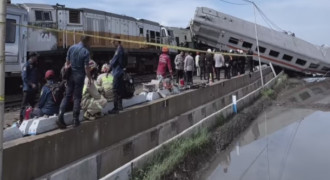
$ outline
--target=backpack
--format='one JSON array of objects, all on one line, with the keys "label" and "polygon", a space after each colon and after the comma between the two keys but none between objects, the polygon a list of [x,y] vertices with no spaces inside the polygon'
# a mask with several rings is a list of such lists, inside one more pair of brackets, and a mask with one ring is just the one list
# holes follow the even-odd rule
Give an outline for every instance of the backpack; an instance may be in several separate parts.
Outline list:
[{"label": "backpack", "polygon": [[60,105],[62,100],[64,97],[65,87],[64,82],[56,82],[58,83],[49,84],[51,85],[46,85],[50,90],[52,94],[53,99],[56,105]]},{"label": "backpack", "polygon": [[132,76],[125,72],[124,71],[123,80],[123,84],[122,95],[121,93],[122,98],[127,99],[133,97],[135,90],[134,84],[134,80],[133,80]]}]

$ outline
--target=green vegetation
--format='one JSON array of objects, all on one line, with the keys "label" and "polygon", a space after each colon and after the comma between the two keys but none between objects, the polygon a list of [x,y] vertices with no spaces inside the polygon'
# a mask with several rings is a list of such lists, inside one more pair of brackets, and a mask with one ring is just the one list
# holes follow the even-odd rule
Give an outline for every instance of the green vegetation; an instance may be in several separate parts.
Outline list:
[{"label": "green vegetation", "polygon": [[163,148],[161,153],[150,162],[145,168],[141,169],[135,170],[132,175],[132,180],[155,180],[160,179],[166,175],[174,170],[177,166],[180,163],[190,154],[199,153],[203,148],[209,144],[210,140],[210,135],[206,129],[204,129],[189,138],[179,139],[171,143]]}]

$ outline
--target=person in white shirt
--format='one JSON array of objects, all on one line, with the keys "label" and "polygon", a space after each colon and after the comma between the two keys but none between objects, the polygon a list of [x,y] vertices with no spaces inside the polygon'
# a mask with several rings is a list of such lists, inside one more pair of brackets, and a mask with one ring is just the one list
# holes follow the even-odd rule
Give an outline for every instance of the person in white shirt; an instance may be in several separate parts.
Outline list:
[{"label": "person in white shirt", "polygon": [[193,75],[194,67],[195,63],[194,65],[194,60],[191,54],[191,53],[190,51],[186,57],[185,56],[184,65],[184,71],[186,72],[187,80],[187,84],[193,84]]},{"label": "person in white shirt", "polygon": [[196,54],[195,61],[196,68],[197,72],[197,76],[199,77],[201,73],[201,69],[199,65],[200,56],[198,51]]},{"label": "person in white shirt", "polygon": [[219,82],[220,80],[220,76],[221,70],[223,66],[224,62],[224,58],[222,54],[218,52],[219,53],[215,53],[214,57],[215,65],[216,77]]}]

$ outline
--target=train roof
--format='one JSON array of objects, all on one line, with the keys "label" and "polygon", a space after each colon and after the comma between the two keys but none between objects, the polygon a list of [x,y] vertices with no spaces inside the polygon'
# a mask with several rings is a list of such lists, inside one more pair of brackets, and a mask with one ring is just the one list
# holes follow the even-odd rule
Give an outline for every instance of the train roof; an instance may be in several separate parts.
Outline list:
[{"label": "train roof", "polygon": [[143,23],[149,24],[152,25],[159,26],[161,25],[157,22],[152,21],[144,19],[139,19],[138,21],[142,22]]},{"label": "train roof", "polygon": [[79,8],[79,10],[83,10],[81,11],[86,12],[98,14],[110,16],[119,18],[133,21],[137,21],[137,19],[129,16],[124,15],[120,15],[109,12],[98,10],[91,9],[87,8]]},{"label": "train roof", "polygon": [[50,5],[46,4],[29,3],[24,3],[20,5],[27,8],[42,9],[54,9],[54,7]]},{"label": "train roof", "polygon": [[[330,54],[323,54],[320,50],[320,46],[315,45],[299,38],[283,32],[276,31],[272,29],[259,25],[257,25],[258,35],[259,41],[272,45],[279,48],[291,50],[299,54],[305,55],[305,56],[318,59],[319,60],[323,60],[328,63],[330,62]],[[240,35],[255,38],[255,27],[254,23],[222,13],[206,7],[199,7],[203,13],[210,15],[218,19],[216,21],[210,22],[214,26],[218,26]],[[234,23],[220,23],[226,20]]]}]

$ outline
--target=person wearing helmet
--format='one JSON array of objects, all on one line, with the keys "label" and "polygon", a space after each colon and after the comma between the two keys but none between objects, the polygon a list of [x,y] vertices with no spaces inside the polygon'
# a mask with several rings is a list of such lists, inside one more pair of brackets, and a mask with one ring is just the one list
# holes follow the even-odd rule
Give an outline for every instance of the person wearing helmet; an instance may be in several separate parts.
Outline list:
[{"label": "person wearing helmet", "polygon": [[[107,102],[107,101],[100,93],[95,83],[97,82],[94,82],[89,85],[88,81],[89,81],[87,77],[86,76],[83,91],[81,104],[81,107],[84,112],[84,118],[87,120],[93,120],[99,117],[101,117],[101,113],[102,109],[106,106]],[[89,70],[93,80],[95,80],[97,76],[98,71],[98,67],[95,61],[91,60],[90,59],[89,66]]]},{"label": "person wearing helmet", "polygon": [[164,46],[162,49],[162,53],[159,58],[159,61],[157,71],[157,78],[160,80],[164,79],[166,76],[166,72],[168,67],[168,71],[169,71],[172,78],[173,80],[173,74],[172,69],[171,62],[170,58],[168,54],[169,50],[168,47]]},{"label": "person wearing helmet", "polygon": [[62,100],[60,99],[55,99],[60,97],[55,96],[54,91],[58,91],[58,93],[62,93],[61,99],[62,98],[63,98],[63,95],[65,87],[64,84],[56,83],[54,81],[55,74],[53,70],[47,70],[45,74],[46,83],[42,88],[38,105],[38,107],[34,109],[30,116],[31,118],[45,116],[43,115],[50,116],[56,114],[58,114],[60,102]]},{"label": "person wearing helmet", "polygon": [[104,97],[109,101],[113,100],[114,97],[113,92],[113,77],[111,73],[108,73],[110,66],[108,64],[104,64],[101,70],[102,74],[99,75],[96,82],[99,87],[99,90]]},{"label": "person wearing helmet", "polygon": [[62,101],[60,106],[60,110],[58,118],[56,122],[58,126],[62,129],[66,128],[66,125],[64,121],[64,114],[68,104],[73,97],[73,126],[76,127],[80,125],[79,117],[80,113],[80,106],[82,95],[82,91],[83,89],[85,76],[87,75],[88,79],[88,84],[92,84],[92,79],[90,74],[89,67],[90,54],[88,48],[90,41],[90,36],[82,36],[80,42],[70,47],[68,51],[65,65],[66,69],[71,69],[71,73],[67,80],[67,86],[65,96]]}]

